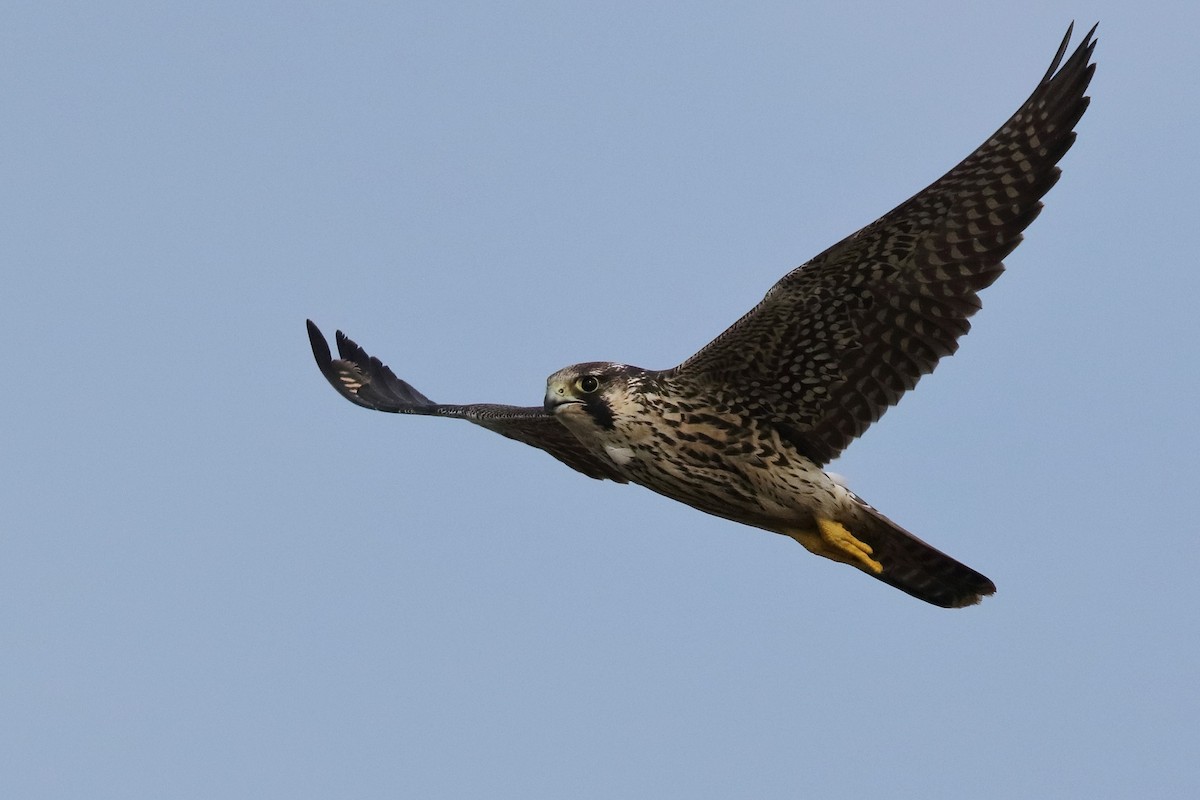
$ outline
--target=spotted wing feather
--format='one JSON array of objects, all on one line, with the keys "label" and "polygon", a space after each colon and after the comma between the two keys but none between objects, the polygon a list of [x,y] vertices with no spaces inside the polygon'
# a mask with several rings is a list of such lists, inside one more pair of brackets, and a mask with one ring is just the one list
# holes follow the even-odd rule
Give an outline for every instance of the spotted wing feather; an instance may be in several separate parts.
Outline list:
[{"label": "spotted wing feather", "polygon": [[830,461],[955,348],[980,304],[977,293],[995,281],[1004,268],[1002,261],[1022,240],[1022,232],[1042,209],[1041,199],[1061,174],[1056,164],[1076,140],[1073,129],[1090,102],[1085,92],[1093,74],[1094,27],[1065,63],[1061,63],[1072,33],[1067,33],[1047,73],[1026,102],[993,136],[944,176],[884,216],[785,276],[770,290],[762,302],[710,344],[663,377],[700,396],[713,396],[776,424],[817,464]]},{"label": "spotted wing feather", "polygon": [[623,483],[628,482],[608,464],[585,448],[572,433],[541,407],[523,407],[493,404],[448,405],[435,403],[396,375],[377,358],[369,355],[356,343],[340,331],[335,334],[340,358],[334,359],[324,336],[313,322],[307,321],[307,327],[314,357],[322,373],[339,394],[359,406],[383,412],[461,418],[507,437],[543,450],[574,469],[592,478],[612,480]]}]

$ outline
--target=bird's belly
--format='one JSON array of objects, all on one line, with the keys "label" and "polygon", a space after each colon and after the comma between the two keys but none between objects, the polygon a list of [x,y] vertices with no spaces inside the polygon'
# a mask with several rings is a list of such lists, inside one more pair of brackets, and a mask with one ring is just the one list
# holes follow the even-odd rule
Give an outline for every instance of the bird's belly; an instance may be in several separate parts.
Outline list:
[{"label": "bird's belly", "polygon": [[630,481],[710,514],[773,530],[783,527],[808,527],[816,515],[834,519],[849,500],[849,493],[816,465],[786,444],[776,440],[769,456],[757,451],[745,453],[723,451],[719,448],[675,444],[669,448],[656,447],[644,442],[607,443],[604,451]]}]

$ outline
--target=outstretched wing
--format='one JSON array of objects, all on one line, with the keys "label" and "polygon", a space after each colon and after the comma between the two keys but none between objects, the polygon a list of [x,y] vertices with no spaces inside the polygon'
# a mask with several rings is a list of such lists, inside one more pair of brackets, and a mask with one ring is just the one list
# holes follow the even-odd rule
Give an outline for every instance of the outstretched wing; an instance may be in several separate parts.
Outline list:
[{"label": "outstretched wing", "polygon": [[462,418],[507,437],[543,450],[574,469],[593,478],[627,482],[612,466],[590,452],[555,418],[540,407],[524,407],[490,404],[448,405],[434,403],[406,382],[400,379],[377,358],[370,356],[356,343],[337,330],[336,337],[340,358],[335,360],[323,335],[311,319],[307,324],[313,355],[322,373],[339,394],[357,405],[384,412]]},{"label": "outstretched wing", "polygon": [[1069,29],[1047,73],[1026,102],[993,136],[943,177],[884,216],[785,276],[770,290],[762,302],[710,344],[662,377],[694,396],[716,397],[775,423],[805,454],[820,464],[831,460],[956,347],[980,304],[977,294],[1003,272],[1002,259],[1020,243],[1023,231],[1041,211],[1041,198],[1059,178],[1057,163],[1076,139],[1073,129],[1090,102],[1084,94],[1093,74],[1094,27],[1059,70],[1072,33]]}]

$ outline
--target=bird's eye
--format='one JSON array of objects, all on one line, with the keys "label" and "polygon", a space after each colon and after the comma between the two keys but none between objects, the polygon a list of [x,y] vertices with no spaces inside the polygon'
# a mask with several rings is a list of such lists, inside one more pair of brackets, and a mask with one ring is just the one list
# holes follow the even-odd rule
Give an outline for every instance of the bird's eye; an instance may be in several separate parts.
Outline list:
[{"label": "bird's eye", "polygon": [[579,378],[576,382],[576,386],[579,391],[584,394],[591,394],[598,390],[600,383],[597,377],[592,375],[586,375]]}]

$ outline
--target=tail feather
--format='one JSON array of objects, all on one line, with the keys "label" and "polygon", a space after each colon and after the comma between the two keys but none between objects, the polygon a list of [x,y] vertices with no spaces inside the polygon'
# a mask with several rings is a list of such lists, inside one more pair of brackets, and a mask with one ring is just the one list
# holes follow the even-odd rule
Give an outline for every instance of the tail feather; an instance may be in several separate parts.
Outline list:
[{"label": "tail feather", "polygon": [[874,577],[917,598],[941,607],[955,608],[978,604],[983,597],[992,595],[996,590],[994,583],[987,577],[927,544],[911,534],[865,503],[862,517],[852,528],[854,534],[873,549],[872,555],[883,567],[883,571]]}]

